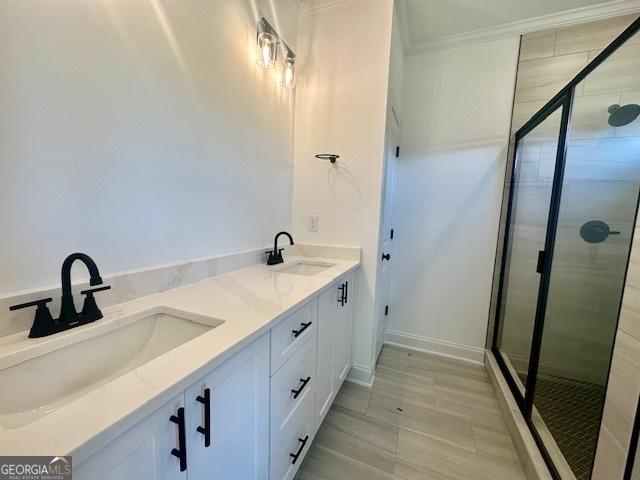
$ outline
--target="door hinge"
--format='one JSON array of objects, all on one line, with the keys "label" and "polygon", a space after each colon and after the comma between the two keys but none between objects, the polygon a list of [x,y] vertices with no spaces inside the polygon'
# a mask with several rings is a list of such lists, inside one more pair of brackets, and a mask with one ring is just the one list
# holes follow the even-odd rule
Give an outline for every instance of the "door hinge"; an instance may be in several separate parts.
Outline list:
[{"label": "door hinge", "polygon": [[387,305],[385,306],[384,315],[387,316],[388,316],[389,312],[389,305]]},{"label": "door hinge", "polygon": [[394,229],[392,229],[394,228],[390,229],[390,239],[393,239],[394,237]]},{"label": "door hinge", "polygon": [[400,146],[397,146],[396,149],[396,153],[395,155],[397,159],[399,157],[400,147]]},{"label": "door hinge", "polygon": [[543,273],[545,260],[545,251],[539,251],[538,256],[536,271],[541,274]]}]

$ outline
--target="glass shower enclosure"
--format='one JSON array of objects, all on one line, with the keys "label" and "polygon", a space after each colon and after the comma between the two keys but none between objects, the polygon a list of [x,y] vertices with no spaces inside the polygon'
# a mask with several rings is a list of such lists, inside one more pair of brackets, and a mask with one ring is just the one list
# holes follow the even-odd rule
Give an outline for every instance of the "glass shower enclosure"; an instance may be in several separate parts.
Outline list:
[{"label": "glass shower enclosure", "polygon": [[586,479],[591,477],[617,323],[636,220],[640,187],[640,25],[639,18],[613,43],[597,55],[584,70],[537,113],[516,133],[513,171],[511,179],[497,301],[493,351],[510,387],[554,477]]}]

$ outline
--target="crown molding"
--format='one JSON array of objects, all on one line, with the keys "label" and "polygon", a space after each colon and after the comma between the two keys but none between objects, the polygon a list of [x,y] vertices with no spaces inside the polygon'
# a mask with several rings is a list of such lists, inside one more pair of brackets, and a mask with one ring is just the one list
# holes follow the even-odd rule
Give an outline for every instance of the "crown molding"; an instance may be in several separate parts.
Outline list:
[{"label": "crown molding", "polygon": [[394,2],[395,12],[397,16],[398,20],[399,29],[403,51],[405,55],[409,51],[411,40],[410,42],[409,19],[408,14],[405,2],[401,0],[395,0]]},{"label": "crown molding", "polygon": [[[586,7],[582,7],[562,12],[540,16],[487,28],[479,29],[462,33],[442,36],[421,44],[412,44],[409,40],[405,50],[405,55],[417,55],[434,51],[506,38],[532,32],[609,18],[622,15],[640,12],[640,0],[615,0],[608,2]],[[401,29],[406,31],[409,38],[409,30],[408,17],[405,12],[404,16],[400,15]],[[398,5],[401,11],[403,2],[399,0]]]},{"label": "crown molding", "polygon": [[355,0],[298,0],[299,10],[299,15],[304,16],[310,15],[318,12],[337,7],[337,6],[348,3]]}]

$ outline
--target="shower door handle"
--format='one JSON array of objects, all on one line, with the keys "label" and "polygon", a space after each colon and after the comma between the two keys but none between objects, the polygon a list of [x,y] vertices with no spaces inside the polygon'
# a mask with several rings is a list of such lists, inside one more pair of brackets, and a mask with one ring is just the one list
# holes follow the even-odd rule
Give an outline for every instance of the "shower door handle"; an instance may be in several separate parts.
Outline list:
[{"label": "shower door handle", "polygon": [[544,269],[545,255],[545,251],[539,251],[538,254],[536,272],[542,274]]}]

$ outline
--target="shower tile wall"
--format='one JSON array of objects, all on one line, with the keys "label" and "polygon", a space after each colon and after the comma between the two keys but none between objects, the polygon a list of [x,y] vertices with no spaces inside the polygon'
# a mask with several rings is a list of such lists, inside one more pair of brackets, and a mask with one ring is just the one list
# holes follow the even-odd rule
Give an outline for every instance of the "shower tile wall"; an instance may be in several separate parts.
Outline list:
[{"label": "shower tile wall", "polygon": [[[635,418],[637,402],[640,395],[640,217],[637,221],[623,298],[623,303],[618,327],[605,403],[592,480],[618,480],[622,479],[629,450],[631,435]],[[634,475],[640,470],[637,459]]]},{"label": "shower tile wall", "polygon": [[[640,136],[640,122],[618,128],[608,127],[609,105],[640,102],[640,35],[620,49],[615,59],[596,71],[577,88],[570,145],[573,160],[565,173],[565,201],[559,218],[559,232],[556,252],[564,258],[560,271],[555,270],[556,281],[566,285],[566,294],[552,299],[552,311],[561,313],[563,321],[555,324],[563,330],[553,336],[554,345],[547,345],[545,372],[553,371],[554,363],[558,366],[556,374],[604,385],[603,371],[602,365],[609,361],[610,329],[615,320],[608,317],[617,313],[616,296],[622,287],[620,273],[626,262],[626,248],[631,232],[629,220],[634,218],[637,183],[640,179],[640,144],[635,137]],[[513,134],[634,20],[637,14],[576,26],[524,35],[522,40],[512,124]],[[553,174],[559,119],[558,115],[555,121],[548,121],[532,136],[528,136],[521,154],[520,189],[530,189],[532,198],[541,197],[539,189],[548,187]],[[521,288],[525,295],[510,295],[505,308],[518,312],[518,321],[503,322],[502,349],[521,376],[525,379],[537,294],[537,288]],[[586,221],[604,219],[613,229],[624,233],[599,244],[587,244],[577,233]],[[516,234],[540,238],[544,233],[548,211],[541,201],[541,209],[529,209],[530,223],[521,227]],[[537,249],[531,249],[530,258],[518,254],[517,261],[523,262],[522,271],[531,273],[518,281],[538,283],[536,271]],[[600,275],[585,275],[596,268]]]}]

